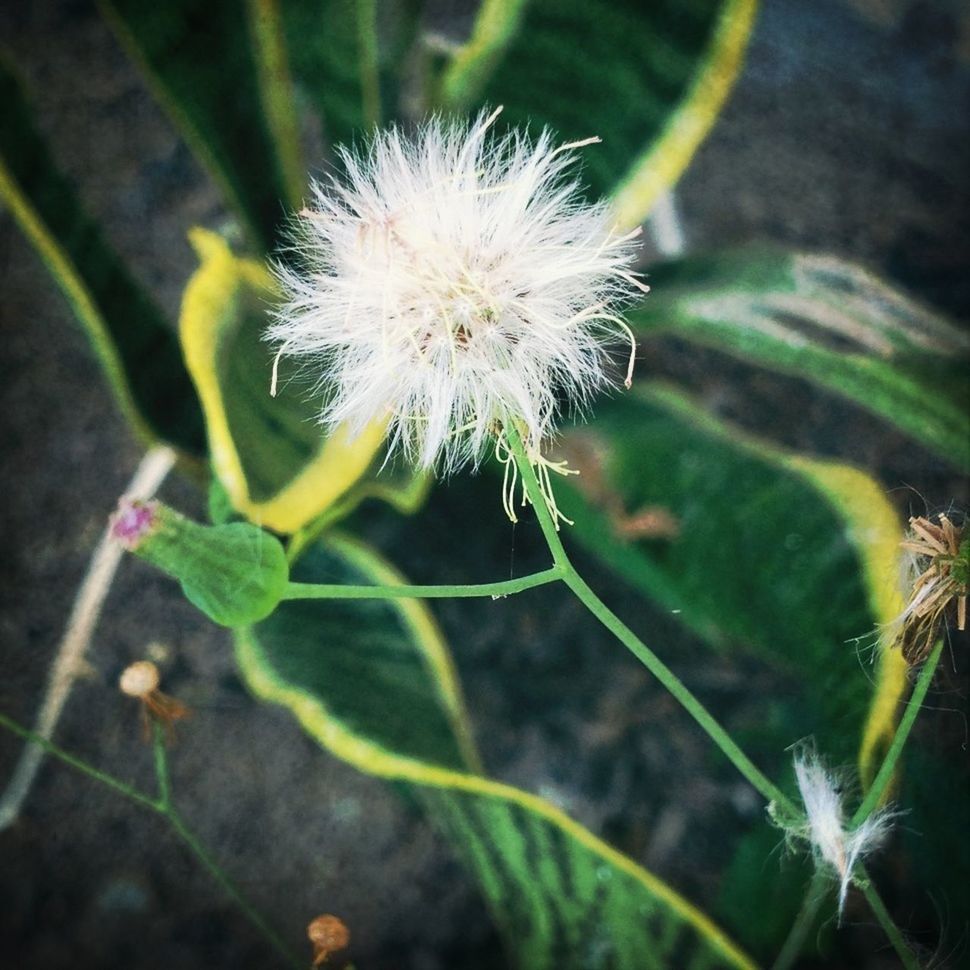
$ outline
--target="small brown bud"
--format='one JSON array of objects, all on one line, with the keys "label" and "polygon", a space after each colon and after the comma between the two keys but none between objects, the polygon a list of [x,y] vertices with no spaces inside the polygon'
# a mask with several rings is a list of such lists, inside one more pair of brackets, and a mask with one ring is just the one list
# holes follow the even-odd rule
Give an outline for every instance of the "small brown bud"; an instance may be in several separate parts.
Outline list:
[{"label": "small brown bud", "polygon": [[350,940],[350,933],[346,925],[338,917],[328,914],[323,914],[312,920],[307,926],[307,934],[313,946],[313,966],[317,967],[323,964],[331,954],[348,947]]}]

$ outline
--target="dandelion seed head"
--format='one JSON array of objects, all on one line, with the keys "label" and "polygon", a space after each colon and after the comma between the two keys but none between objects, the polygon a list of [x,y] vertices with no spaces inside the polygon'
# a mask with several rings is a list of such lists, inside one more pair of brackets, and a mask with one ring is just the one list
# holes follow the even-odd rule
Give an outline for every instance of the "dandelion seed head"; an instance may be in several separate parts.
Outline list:
[{"label": "dandelion seed head", "polygon": [[285,298],[267,335],[281,356],[297,359],[311,375],[322,398],[321,422],[329,428],[345,423],[354,434],[373,421],[387,421],[389,444],[418,466],[450,471],[481,459],[494,441],[494,429],[514,420],[522,429],[531,454],[552,431],[561,406],[582,411],[595,391],[610,383],[610,350],[633,336],[619,314],[642,285],[632,270],[637,234],[616,232],[606,203],[587,203],[573,174],[580,143],[557,147],[547,130],[534,139],[518,129],[499,136],[490,131],[498,111],[469,124],[435,117],[411,136],[394,127],[377,134],[362,152],[341,151],[345,176],[312,186],[312,201],[295,222],[295,267],[276,267]]}]

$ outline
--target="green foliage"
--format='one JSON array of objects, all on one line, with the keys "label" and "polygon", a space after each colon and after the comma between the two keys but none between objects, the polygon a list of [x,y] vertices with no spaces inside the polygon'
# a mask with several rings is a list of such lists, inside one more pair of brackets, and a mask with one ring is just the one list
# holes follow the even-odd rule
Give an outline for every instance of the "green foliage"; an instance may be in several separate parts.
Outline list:
[{"label": "green foliage", "polygon": [[[529,970],[666,967],[750,967],[750,962],[714,925],[658,879],[612,849],[543,800],[480,774],[460,693],[447,649],[424,603],[412,600],[364,601],[289,601],[260,625],[237,635],[237,657],[246,680],[258,696],[289,706],[306,731],[330,751],[366,772],[402,782],[422,801],[478,879],[510,947],[512,962]],[[307,553],[293,572],[296,581],[350,584],[395,584],[402,579],[358,541],[333,537]]]},{"label": "green foliage", "polygon": [[273,363],[262,336],[277,295],[274,281],[263,263],[236,257],[222,238],[203,230],[194,230],[191,237],[202,262],[186,289],[180,319],[180,333],[184,354],[203,406],[213,467],[233,508],[245,516],[278,532],[294,532],[333,507],[362,478],[382,444],[383,426],[374,426],[352,440],[340,430],[327,438],[315,421],[317,403],[284,361],[279,368],[279,394],[271,395]]},{"label": "green foliage", "polygon": [[105,241],[97,225],[85,214],[68,180],[56,168],[49,151],[35,127],[19,84],[7,67],[0,60],[0,101],[4,105],[0,118],[0,197],[48,268],[84,328],[116,398],[131,423],[146,441],[163,440],[194,454],[202,450],[202,431],[198,404],[172,332],[149,295],[141,288]]},{"label": "green foliage", "polygon": [[[653,388],[600,405],[593,426],[567,434],[562,448],[582,474],[559,487],[560,506],[575,523],[569,534],[720,651],[746,651],[789,675],[797,690],[762,699],[763,718],[738,736],[747,752],[774,777],[788,775],[788,746],[810,735],[837,765],[856,759],[864,736],[862,761],[868,763],[892,731],[894,713],[873,707],[873,674],[865,672],[860,654],[874,647],[876,628],[899,603],[886,600],[886,580],[892,581],[900,527],[877,486],[860,472],[837,465],[792,458],[715,421],[678,394]],[[743,858],[758,857],[759,865],[736,864],[723,886],[724,916],[745,944],[766,955],[779,944],[796,913],[808,873],[803,865],[787,865],[767,878],[762,866],[781,836],[767,824],[738,849]],[[900,659],[895,653],[880,659],[876,669],[889,692],[901,690]],[[651,516],[674,527],[666,537],[636,535],[636,523]],[[748,917],[752,910],[762,914],[754,927]],[[861,501],[839,500],[838,492]]]},{"label": "green foliage", "polygon": [[[281,543],[268,532],[246,523],[205,526],[194,522],[160,503],[154,502],[149,505],[134,505],[122,509],[114,521],[115,535],[137,555],[178,580],[188,600],[218,624],[229,627],[248,625],[267,617],[279,604],[289,579],[289,568]],[[134,534],[130,522],[132,515],[136,518]],[[143,522],[138,522],[137,516],[144,516]]]},{"label": "green foliage", "polygon": [[970,422],[966,380],[970,343],[966,334],[862,269],[833,258],[754,247],[676,261],[651,268],[652,294],[631,317],[631,324],[644,336],[671,334],[770,369],[808,379],[887,420],[960,469],[970,469]]},{"label": "green foliage", "polygon": [[[485,4],[477,32],[443,72],[442,97],[447,107],[466,109],[475,100],[506,107],[504,120],[512,125],[549,126],[567,141],[599,135],[604,143],[585,152],[583,177],[594,195],[618,192],[619,219],[633,226],[645,216],[659,193],[676,181],[712,123],[737,74],[755,12],[754,0],[695,0],[678,4],[645,4],[636,0],[535,0],[523,5],[508,1]],[[521,16],[519,31],[511,31]]]},{"label": "green foliage", "polygon": [[187,0],[172,0],[158,4],[132,0],[100,0],[101,10],[125,47],[143,68],[156,93],[189,144],[218,181],[257,245],[269,250],[284,214],[284,203],[298,204],[304,184],[302,164],[294,165],[293,156],[298,156],[298,127],[292,113],[292,97],[282,45],[272,32],[280,30],[273,0],[211,0],[202,4]]}]

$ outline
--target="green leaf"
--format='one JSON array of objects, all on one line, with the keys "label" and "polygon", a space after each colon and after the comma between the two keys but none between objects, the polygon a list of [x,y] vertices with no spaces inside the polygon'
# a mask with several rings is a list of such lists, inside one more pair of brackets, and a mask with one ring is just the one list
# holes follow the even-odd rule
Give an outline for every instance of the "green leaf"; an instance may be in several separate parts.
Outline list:
[{"label": "green leaf", "polygon": [[[594,970],[598,967],[626,968],[751,967],[751,963],[710,921],[658,879],[611,848],[542,799],[479,774],[451,658],[425,604],[414,600],[286,601],[274,615],[253,629],[237,633],[237,657],[244,677],[257,696],[288,706],[308,733],[337,756],[365,772],[401,782],[417,796],[457,848],[480,883],[517,965],[532,970]],[[294,572],[294,580],[315,582],[399,584],[402,578],[360,543],[337,536],[307,552]]]},{"label": "green leaf", "polygon": [[119,405],[139,436],[147,442],[163,440],[196,455],[202,448],[202,431],[198,402],[179,353],[175,335],[147,293],[138,284],[105,241],[96,223],[85,214],[69,182],[55,167],[49,151],[34,126],[20,86],[7,67],[0,60],[0,198],[47,267],[85,331]]},{"label": "green leaf", "polygon": [[190,147],[217,180],[256,244],[266,250],[271,247],[286,207],[299,205],[305,185],[305,171],[299,144],[299,130],[277,0],[210,0],[202,4],[187,0],[147,3],[142,0],[99,0],[102,13],[124,46],[141,66],[155,94],[183,134]]},{"label": "green leaf", "polygon": [[179,581],[188,600],[216,623],[229,627],[243,626],[262,620],[274,610],[281,600],[289,579],[286,555],[279,540],[261,529],[243,522],[210,526],[199,525],[158,502],[124,501],[112,520],[112,535],[129,550]]},{"label": "green leaf", "polygon": [[584,151],[584,178],[596,194],[614,193],[619,223],[634,226],[648,214],[656,198],[679,178],[717,117],[739,71],[756,12],[756,0],[691,0],[685,3],[644,4],[638,0],[533,0],[525,5],[519,0],[485,2],[469,41],[459,49],[443,70],[439,96],[444,108],[466,110],[479,101],[506,106],[505,120],[512,124],[550,125],[567,142],[599,134],[604,144]]},{"label": "green leaf", "polygon": [[354,439],[340,430],[327,438],[316,420],[317,405],[312,394],[285,361],[280,364],[279,395],[271,396],[272,352],[262,336],[268,323],[267,314],[277,299],[274,281],[263,264],[234,256],[224,239],[198,228],[190,234],[202,262],[185,291],[179,325],[184,355],[204,409],[213,469],[234,508],[253,522],[286,534],[298,530],[341,500],[369,469],[383,442],[384,427],[375,425]]},{"label": "green leaf", "polygon": [[[870,780],[892,733],[906,681],[905,665],[898,651],[882,651],[875,632],[903,610],[898,588],[900,524],[879,486],[862,472],[844,465],[788,455],[715,420],[678,393],[654,388],[623,396],[599,408],[595,424],[565,435],[562,451],[582,474],[556,485],[559,505],[575,523],[568,534],[721,652],[742,650],[767,662],[790,680],[793,689],[763,700],[763,717],[738,737],[744,748],[772,777],[791,776],[789,746],[810,735],[833,765],[857,760],[864,782]],[[779,844],[780,834],[766,826],[738,850],[761,860],[759,866],[735,865],[722,887],[723,916],[745,944],[767,957],[788,930],[804,890],[808,872],[803,865],[787,866],[783,874],[767,870],[765,847]],[[874,654],[874,671],[864,669]],[[753,927],[750,912],[761,914]]]},{"label": "green leaf", "polygon": [[771,369],[803,378],[848,399],[893,424],[960,469],[970,469],[970,412],[967,381],[970,338],[936,313],[922,307],[865,270],[829,257],[753,247],[676,261],[651,268],[652,294],[629,319],[640,336],[671,334]]},{"label": "green leaf", "polygon": [[402,62],[415,35],[419,17],[420,0],[291,0],[283,6],[284,25],[295,79],[300,91],[321,117],[329,143],[350,145],[366,127],[397,117]]}]

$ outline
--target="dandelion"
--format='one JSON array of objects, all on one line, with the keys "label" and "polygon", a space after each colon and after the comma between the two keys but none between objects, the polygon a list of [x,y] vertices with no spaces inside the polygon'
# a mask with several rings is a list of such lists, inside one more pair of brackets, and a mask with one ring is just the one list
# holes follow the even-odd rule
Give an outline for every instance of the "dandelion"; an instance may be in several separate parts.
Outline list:
[{"label": "dandelion", "polygon": [[794,766],[797,782],[808,820],[803,827],[790,829],[791,834],[809,841],[817,864],[828,865],[839,879],[839,913],[843,910],[855,866],[883,842],[888,832],[893,814],[885,810],[875,812],[852,831],[846,831],[843,805],[838,785],[819,759],[811,753],[803,753],[795,756]]},{"label": "dandelion", "polygon": [[937,523],[926,517],[910,518],[910,531],[901,546],[910,554],[907,562],[909,594],[907,606],[896,622],[899,627],[897,641],[907,662],[912,665],[921,663],[929,655],[945,622],[947,612],[953,608],[958,629],[962,631],[966,626],[968,586],[970,582],[970,537],[965,537],[966,525],[957,526],[946,514],[939,514]]},{"label": "dandelion", "polygon": [[637,291],[648,291],[631,268],[639,230],[623,234],[614,228],[607,204],[585,202],[578,180],[566,174],[576,165],[577,149],[598,139],[556,146],[547,130],[534,139],[518,129],[497,137],[490,132],[500,108],[470,125],[435,117],[410,137],[395,127],[376,135],[363,154],[341,151],[346,177],[313,186],[312,205],[301,212],[295,230],[295,249],[303,268],[276,268],[285,298],[267,335],[281,356],[301,360],[310,370],[323,397],[321,421],[328,429],[344,423],[355,434],[372,422],[386,422],[389,446],[418,466],[449,473],[466,464],[476,465],[513,422],[542,481],[563,469],[540,458],[540,443],[551,434],[562,407],[581,412],[595,391],[610,384],[610,348],[619,337],[630,345],[625,385],[631,382],[636,341],[619,313]]},{"label": "dandelion", "polygon": [[160,674],[157,666],[150,661],[143,660],[134,663],[125,668],[119,679],[119,688],[125,694],[141,701],[141,713],[144,731],[146,738],[150,737],[150,722],[154,721],[162,725],[170,735],[175,721],[189,717],[189,709],[179,701],[159,690]]}]

